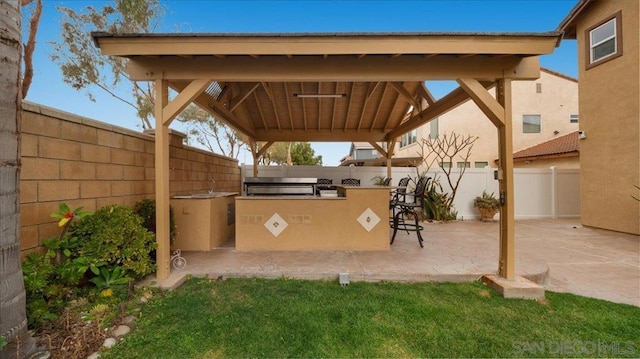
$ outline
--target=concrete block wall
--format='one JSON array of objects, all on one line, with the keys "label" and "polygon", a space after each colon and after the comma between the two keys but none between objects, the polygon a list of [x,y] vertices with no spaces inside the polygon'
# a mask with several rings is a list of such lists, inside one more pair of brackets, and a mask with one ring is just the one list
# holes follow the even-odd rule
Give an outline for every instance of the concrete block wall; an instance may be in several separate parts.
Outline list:
[{"label": "concrete block wall", "polygon": [[[155,145],[153,135],[140,133],[28,102],[23,102],[21,129],[21,170],[20,183],[21,249],[23,257],[30,252],[42,250],[42,240],[59,234],[59,228],[50,214],[58,209],[59,203],[66,202],[72,209],[82,205],[86,211],[94,211],[108,204],[132,205],[145,198],[153,198],[155,183],[154,159]],[[170,194],[177,195],[208,192],[211,178],[215,180],[215,191],[240,192],[240,171],[237,160],[183,145],[184,134],[172,131],[170,143]]]}]

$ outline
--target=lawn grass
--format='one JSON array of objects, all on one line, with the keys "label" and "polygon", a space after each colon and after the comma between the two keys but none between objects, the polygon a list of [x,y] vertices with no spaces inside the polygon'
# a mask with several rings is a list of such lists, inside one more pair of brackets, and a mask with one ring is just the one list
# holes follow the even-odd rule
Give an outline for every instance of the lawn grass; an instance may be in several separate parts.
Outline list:
[{"label": "lawn grass", "polygon": [[325,357],[335,358],[356,357],[557,357],[640,357],[640,308],[566,294],[547,292],[547,301],[505,299],[481,283],[419,283],[415,284],[354,282],[343,287],[334,282],[291,280],[287,279],[229,279],[221,281],[192,278],[177,290],[158,295],[144,307],[135,329],[125,340],[103,354],[103,358],[161,358],[300,357],[308,358]]}]

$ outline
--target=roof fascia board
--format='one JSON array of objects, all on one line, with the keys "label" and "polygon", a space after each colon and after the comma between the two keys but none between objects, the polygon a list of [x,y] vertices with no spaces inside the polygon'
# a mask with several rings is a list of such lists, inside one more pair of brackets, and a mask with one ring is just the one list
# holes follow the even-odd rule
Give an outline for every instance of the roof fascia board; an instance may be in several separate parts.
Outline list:
[{"label": "roof fascia board", "polygon": [[188,81],[199,78],[206,78],[221,82],[345,82],[362,81],[367,82],[447,80],[463,77],[484,80],[494,80],[498,78],[508,78],[516,80],[534,80],[540,77],[538,56],[521,58],[516,56],[495,58],[483,56],[463,57],[450,56],[425,58],[424,56],[415,55],[398,57],[393,59],[385,56],[370,56],[360,59],[348,56],[323,58],[319,57],[263,57],[256,59],[249,57],[230,58],[204,57],[189,58],[177,57],[165,58],[137,57],[129,60],[128,71],[133,80],[147,81],[161,79]]},{"label": "roof fascia board", "polygon": [[412,36],[356,36],[334,37],[269,37],[261,36],[233,37],[229,36],[213,37],[196,36],[112,37],[93,37],[103,54],[127,57],[139,55],[251,55],[255,56],[268,55],[354,55],[393,54],[397,55],[412,54],[505,54],[534,55],[549,54],[553,51],[561,37],[558,32],[541,35],[472,35]]}]

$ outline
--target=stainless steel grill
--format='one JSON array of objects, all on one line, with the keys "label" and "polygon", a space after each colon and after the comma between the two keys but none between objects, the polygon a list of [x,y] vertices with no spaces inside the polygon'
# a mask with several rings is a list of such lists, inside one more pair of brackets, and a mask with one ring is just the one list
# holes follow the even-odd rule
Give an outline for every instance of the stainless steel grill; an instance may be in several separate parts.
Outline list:
[{"label": "stainless steel grill", "polygon": [[251,177],[245,178],[244,185],[244,191],[246,196],[267,195],[310,195],[312,196],[316,194],[317,178],[299,178],[277,177]]}]

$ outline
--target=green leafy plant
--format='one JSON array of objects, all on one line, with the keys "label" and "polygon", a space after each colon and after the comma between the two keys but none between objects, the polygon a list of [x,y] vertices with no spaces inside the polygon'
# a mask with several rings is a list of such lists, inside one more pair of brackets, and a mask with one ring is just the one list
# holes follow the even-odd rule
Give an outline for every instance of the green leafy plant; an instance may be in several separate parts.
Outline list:
[{"label": "green leafy plant", "polygon": [[7,343],[5,337],[2,335],[0,335],[0,349],[2,349]]},{"label": "green leafy plant", "polygon": [[374,184],[375,185],[381,186],[385,186],[390,184],[391,178],[384,176],[376,176],[371,179],[371,180]]},{"label": "green leafy plant", "polygon": [[120,266],[127,274],[135,278],[141,278],[155,271],[156,266],[152,262],[149,254],[156,246],[154,234],[142,226],[142,218],[134,212],[132,208],[118,205],[111,205],[101,208],[92,215],[71,226],[70,231],[82,244],[78,251],[79,257],[85,257],[88,263],[105,263],[109,266],[116,267]]},{"label": "green leafy plant", "polygon": [[[147,230],[151,232],[156,233],[156,203],[154,199],[145,199],[136,203],[133,208],[134,212],[138,214],[143,220],[142,224]],[[173,244],[177,235],[177,229],[173,207],[170,206],[170,222],[169,226],[170,230],[170,243]]]},{"label": "green leafy plant", "polygon": [[482,196],[477,196],[474,200],[472,205],[476,208],[482,208],[498,210],[500,206],[500,203],[493,193],[489,194],[485,191],[483,191]]},{"label": "green leafy plant", "polygon": [[98,289],[110,289],[115,286],[124,285],[128,284],[132,279],[132,278],[126,276],[125,271],[120,268],[122,267],[108,268],[104,267],[100,269],[100,273],[95,277],[93,277],[90,281],[95,284]]},{"label": "green leafy plant", "polygon": [[455,210],[448,194],[444,192],[440,183],[436,178],[427,183],[423,200],[423,215],[425,220],[446,221],[457,220],[457,211]]}]

